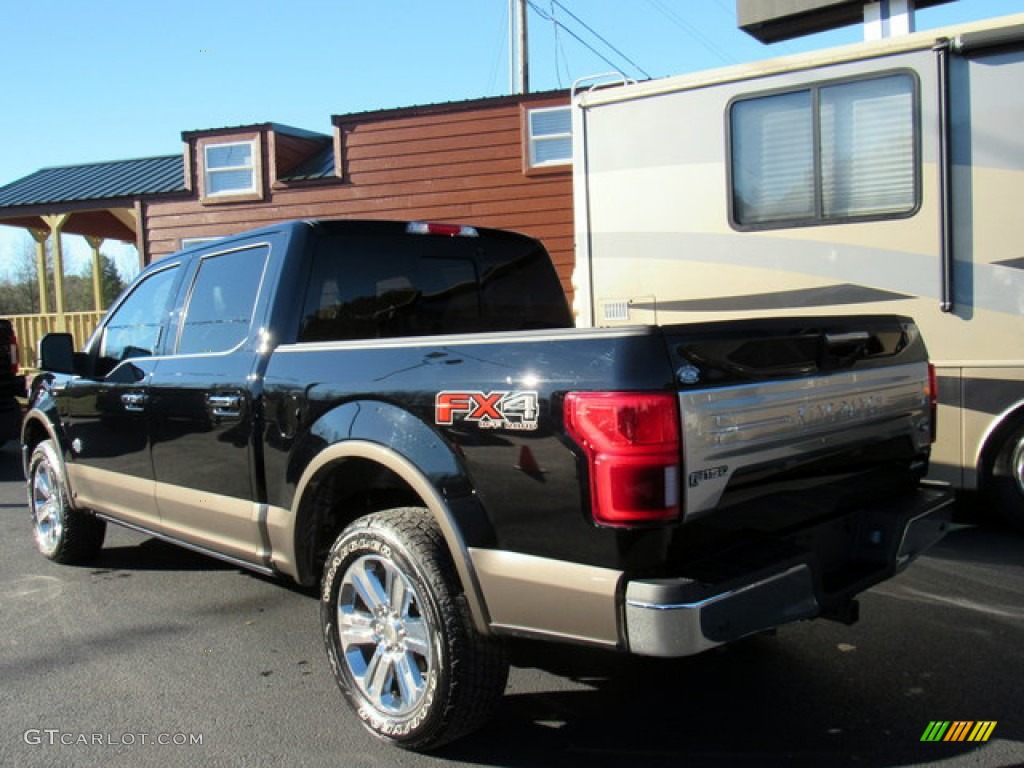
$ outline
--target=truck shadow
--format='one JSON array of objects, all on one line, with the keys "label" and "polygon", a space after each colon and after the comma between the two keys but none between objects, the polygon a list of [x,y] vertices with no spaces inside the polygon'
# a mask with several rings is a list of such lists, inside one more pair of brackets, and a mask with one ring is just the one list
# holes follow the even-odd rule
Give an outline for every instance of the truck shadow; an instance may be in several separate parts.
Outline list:
[{"label": "truck shadow", "polygon": [[[920,738],[930,720],[966,710],[964,701],[986,702],[985,712],[1012,713],[1017,694],[1009,683],[993,700],[989,689],[965,696],[964,683],[982,660],[964,661],[961,647],[942,650],[948,664],[934,662],[927,653],[892,677],[868,654],[842,653],[834,643],[791,645],[784,631],[777,637],[760,636],[692,658],[672,660],[639,659],[565,647],[552,648],[523,642],[515,644],[514,665],[540,668],[576,684],[576,691],[564,683],[544,692],[522,692],[511,686],[491,726],[437,755],[451,761],[500,766],[673,766],[898,766],[964,757],[986,745],[921,743]],[[1019,740],[1024,733],[1001,721],[999,738]],[[928,680],[926,693],[914,693],[913,679]]]},{"label": "truck shadow", "polygon": [[228,563],[155,538],[150,538],[130,546],[105,546],[93,561],[82,567],[98,571],[217,571],[241,570]]}]

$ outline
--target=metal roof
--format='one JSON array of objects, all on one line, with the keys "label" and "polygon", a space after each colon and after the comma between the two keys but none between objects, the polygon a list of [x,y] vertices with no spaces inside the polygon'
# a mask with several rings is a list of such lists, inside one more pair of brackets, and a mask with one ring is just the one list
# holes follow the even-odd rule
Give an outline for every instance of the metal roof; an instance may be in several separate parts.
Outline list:
[{"label": "metal roof", "polygon": [[330,139],[330,136],[322,133],[299,128],[280,123],[270,122],[244,124],[214,128],[186,130],[181,133],[182,139],[186,141],[193,138],[201,138],[206,136],[247,131],[257,132],[269,131],[299,138],[315,140]]},{"label": "metal roof", "polygon": [[335,178],[335,162],[333,144],[329,144],[321,150],[296,167],[280,180],[285,181],[301,181]]},{"label": "metal roof", "polygon": [[184,191],[184,160],[181,154],[175,155],[69,166],[42,169],[0,188],[0,208],[128,197]]}]

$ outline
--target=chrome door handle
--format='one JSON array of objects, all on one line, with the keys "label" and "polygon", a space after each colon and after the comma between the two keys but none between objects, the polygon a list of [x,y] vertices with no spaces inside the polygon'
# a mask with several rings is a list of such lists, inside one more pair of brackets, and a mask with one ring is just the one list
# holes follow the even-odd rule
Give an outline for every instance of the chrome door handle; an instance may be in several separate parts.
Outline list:
[{"label": "chrome door handle", "polygon": [[237,417],[241,415],[241,396],[232,394],[220,394],[218,395],[208,395],[206,399],[208,405],[211,409],[212,414],[217,417]]},{"label": "chrome door handle", "polygon": [[147,398],[145,393],[133,392],[135,393],[126,393],[121,395],[120,399],[126,411],[136,412],[140,412],[144,411]]}]

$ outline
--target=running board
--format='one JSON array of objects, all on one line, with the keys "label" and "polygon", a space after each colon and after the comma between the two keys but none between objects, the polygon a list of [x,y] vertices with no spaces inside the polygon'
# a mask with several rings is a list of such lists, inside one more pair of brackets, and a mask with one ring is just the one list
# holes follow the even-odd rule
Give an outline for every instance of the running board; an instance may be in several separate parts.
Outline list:
[{"label": "running board", "polygon": [[215,551],[133,523],[129,523],[100,512],[92,512],[97,517],[118,526],[144,534],[218,560],[270,577],[279,578],[280,574],[271,567],[257,564],[229,555]]}]

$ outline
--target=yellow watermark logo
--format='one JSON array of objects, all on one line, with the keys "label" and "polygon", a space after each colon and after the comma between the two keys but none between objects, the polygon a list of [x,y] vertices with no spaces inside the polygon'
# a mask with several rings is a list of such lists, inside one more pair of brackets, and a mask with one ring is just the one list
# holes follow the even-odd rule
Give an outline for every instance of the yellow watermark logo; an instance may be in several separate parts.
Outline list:
[{"label": "yellow watermark logo", "polygon": [[930,721],[921,738],[922,742],[935,742],[939,741],[954,742],[983,742],[988,741],[997,725],[997,721]]}]

